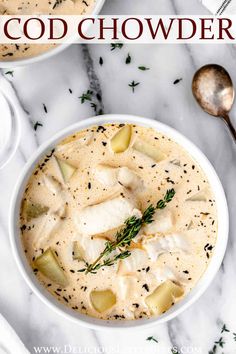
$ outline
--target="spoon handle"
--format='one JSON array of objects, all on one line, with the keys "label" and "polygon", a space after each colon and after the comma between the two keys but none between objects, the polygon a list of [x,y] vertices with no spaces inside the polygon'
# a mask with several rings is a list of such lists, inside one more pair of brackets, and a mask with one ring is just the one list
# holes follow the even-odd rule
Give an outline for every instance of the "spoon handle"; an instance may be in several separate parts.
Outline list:
[{"label": "spoon handle", "polygon": [[224,121],[228,127],[230,131],[233,138],[234,138],[234,142],[236,143],[236,131],[231,122],[230,118],[228,114],[224,114],[222,117]]}]

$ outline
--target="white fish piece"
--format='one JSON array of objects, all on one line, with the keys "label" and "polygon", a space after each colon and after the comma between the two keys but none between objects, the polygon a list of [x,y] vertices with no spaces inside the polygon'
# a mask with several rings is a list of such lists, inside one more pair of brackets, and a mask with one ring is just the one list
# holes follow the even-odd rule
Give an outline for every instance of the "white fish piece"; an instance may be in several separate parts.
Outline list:
[{"label": "white fish piece", "polygon": [[128,257],[120,261],[119,266],[118,274],[122,276],[132,275],[136,274],[137,270],[139,270],[143,268],[146,268],[149,261],[149,259],[148,255],[146,251],[141,249],[133,249],[135,250],[131,250],[131,255]]},{"label": "white fish piece", "polygon": [[100,183],[106,187],[111,187],[115,186],[118,182],[118,168],[111,167],[106,165],[98,165],[95,170],[95,177]]},{"label": "white fish piece", "polygon": [[145,242],[145,240],[143,245],[152,261],[155,262],[161,254],[171,252],[189,252],[190,250],[190,246],[182,234],[178,233],[174,233],[166,236],[160,236],[153,239],[150,239]]},{"label": "white fish piece", "polygon": [[137,278],[127,275],[129,276],[122,276],[118,277],[117,290],[120,299],[123,300],[129,299],[134,293],[137,286]]},{"label": "white fish piece", "polygon": [[62,152],[70,153],[75,151],[85,146],[89,145],[94,135],[94,133],[92,132],[87,132],[87,133],[83,135],[77,139],[67,143],[61,144],[57,146],[56,151],[61,153]]},{"label": "white fish piece", "polygon": [[152,273],[160,284],[166,281],[166,280],[170,280],[174,282],[183,284],[186,283],[186,278],[176,274],[173,269],[167,266],[163,266],[165,267],[159,267],[155,269],[152,269]]},{"label": "white fish piece", "polygon": [[82,249],[83,257],[88,263],[92,263],[97,259],[104,249],[105,247],[106,240],[101,238],[95,238],[91,239],[91,237],[86,236],[82,236],[79,241],[80,247]]},{"label": "white fish piece", "polygon": [[[93,263],[100,255],[104,249],[106,245],[107,240],[105,238],[99,237],[91,237],[91,236],[76,234],[72,239],[71,245],[69,247],[69,262],[73,261],[73,257],[72,253],[73,247],[73,243],[76,241],[79,246],[79,249],[82,257],[85,261],[89,263]],[[115,250],[114,252],[110,253],[108,257],[112,258],[115,256],[116,252]],[[113,267],[117,267],[116,263]],[[103,269],[107,270],[106,268]]]},{"label": "white fish piece", "polygon": [[143,187],[143,182],[141,178],[133,171],[127,167],[117,167],[119,168],[103,165],[98,165],[95,170],[95,176],[101,184],[102,184],[106,187],[112,187],[118,184],[119,183],[123,186],[130,189],[134,190],[138,188]]},{"label": "white fish piece", "polygon": [[152,273],[153,273],[159,284],[167,280],[178,281],[179,281],[178,277],[176,275],[170,267],[166,266],[162,267],[161,267],[154,269],[152,269]]},{"label": "white fish piece", "polygon": [[174,222],[173,213],[169,210],[166,209],[162,210],[157,210],[154,215],[153,218],[153,222],[150,224],[146,225],[143,229],[144,233],[147,235],[152,235],[158,233],[165,233],[170,232],[173,226]]},{"label": "white fish piece", "polygon": [[55,206],[51,208],[51,212],[56,214],[61,217],[64,217],[66,212],[66,202],[68,198],[68,194],[64,189],[61,183],[53,176],[49,176],[44,174],[42,183],[46,186],[51,193],[59,197]]},{"label": "white fish piece", "polygon": [[39,225],[33,245],[36,248],[44,248],[49,242],[53,235],[57,230],[61,224],[61,219],[57,214],[51,213],[50,213],[38,219]]},{"label": "white fish piece", "polygon": [[130,189],[135,190],[138,188],[142,189],[143,187],[143,181],[137,174],[127,167],[120,167],[118,171],[118,182],[125,187]]},{"label": "white fish piece", "polygon": [[100,234],[121,226],[124,224],[125,220],[132,216],[142,217],[141,211],[135,208],[135,200],[132,198],[128,199],[121,196],[116,197],[116,198],[102,202],[98,204],[86,207],[78,212],[74,216],[74,221],[77,227],[78,233],[85,235],[93,235]]}]

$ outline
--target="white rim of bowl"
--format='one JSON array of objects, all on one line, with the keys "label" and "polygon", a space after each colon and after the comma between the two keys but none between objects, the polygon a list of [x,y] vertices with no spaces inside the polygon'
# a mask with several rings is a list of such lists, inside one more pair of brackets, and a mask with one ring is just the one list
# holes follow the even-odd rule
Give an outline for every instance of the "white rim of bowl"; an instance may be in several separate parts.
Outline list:
[{"label": "white rim of bowl", "polygon": [[[41,54],[34,56],[35,57],[30,57],[26,59],[20,59],[9,61],[1,61],[0,59],[0,67],[5,69],[6,68],[10,68],[14,67],[31,65],[32,64],[37,63],[46,59],[48,59],[58,54],[66,49],[71,45],[74,43],[69,42],[67,43],[58,45],[57,47],[49,50]],[[96,3],[94,8],[92,12],[88,14],[93,16],[99,14],[105,2],[105,0],[96,0]]]},{"label": "white rim of bowl", "polygon": [[[66,128],[41,145],[26,164],[16,185],[11,201],[9,222],[10,238],[11,245],[16,262],[21,273],[26,282],[35,294],[47,305],[52,309],[69,320],[86,327],[98,330],[105,330],[145,328],[169,321],[181,313],[196,301],[206,290],[212,281],[219,269],[223,260],[227,246],[229,225],[229,219],[227,203],[223,188],[218,176],[210,162],[202,152],[190,141],[180,133],[174,129],[164,124],[152,119],[129,115],[124,115],[112,114],[110,115],[98,116],[81,121]],[[186,150],[200,166],[206,175],[208,179],[214,194],[216,202],[218,219],[218,234],[214,252],[209,265],[202,277],[190,293],[183,299],[174,306],[166,313],[158,317],[152,317],[149,319],[144,319],[120,321],[108,321],[95,318],[78,313],[56,300],[37,280],[25,256],[19,234],[18,218],[21,201],[26,184],[37,162],[59,142],[63,138],[77,131],[85,129],[92,126],[103,125],[107,123],[129,123],[151,128],[168,136]]]}]

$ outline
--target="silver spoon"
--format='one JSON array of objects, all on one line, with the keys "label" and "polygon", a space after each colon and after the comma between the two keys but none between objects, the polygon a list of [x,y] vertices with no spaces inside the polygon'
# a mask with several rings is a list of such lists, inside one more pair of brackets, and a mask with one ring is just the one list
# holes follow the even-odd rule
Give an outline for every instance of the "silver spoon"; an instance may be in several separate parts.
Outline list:
[{"label": "silver spoon", "polygon": [[235,93],[232,81],[227,71],[221,66],[214,64],[209,64],[199,69],[195,74],[193,78],[192,87],[192,92],[198,103],[202,107],[204,111],[213,116],[223,119],[230,131],[233,137],[236,143],[236,132],[233,126],[229,117],[229,113],[232,107],[234,100]]}]

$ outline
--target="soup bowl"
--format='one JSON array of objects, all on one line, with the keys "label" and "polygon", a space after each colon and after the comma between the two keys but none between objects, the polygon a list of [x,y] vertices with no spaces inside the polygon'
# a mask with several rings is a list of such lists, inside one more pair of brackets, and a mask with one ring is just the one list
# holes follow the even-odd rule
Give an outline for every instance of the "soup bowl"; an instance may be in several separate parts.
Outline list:
[{"label": "soup bowl", "polygon": [[[24,59],[20,59],[5,61],[0,60],[0,67],[3,68],[12,68],[20,66],[25,66],[36,63],[40,61],[45,60],[59,53],[68,48],[71,44],[70,40],[68,43],[62,44],[59,45],[54,48],[44,52],[38,55]],[[95,0],[95,4],[93,10],[87,15],[93,15],[91,16],[97,15],[99,14],[104,4],[105,0]]]},{"label": "soup bowl", "polygon": [[[96,329],[101,329],[112,330],[124,328],[141,328],[156,325],[170,320],[177,316],[191,305],[204,293],[216,274],[220,266],[224,256],[227,244],[228,236],[228,210],[225,195],[220,181],[214,169],[211,164],[202,152],[191,142],[181,134],[172,128],[155,120],[139,117],[127,115],[105,115],[87,119],[66,128],[41,145],[26,164],[16,185],[13,195],[11,203],[9,224],[10,232],[10,239],[13,252],[17,265],[26,282],[35,294],[47,305],[52,309],[66,318],[84,326]],[[218,220],[218,235],[213,255],[207,269],[196,285],[188,295],[172,307],[170,310],[158,317],[153,317],[149,319],[142,319],[122,321],[111,321],[94,318],[77,312],[67,307],[55,299],[39,282],[33,272],[25,256],[19,230],[19,216],[21,203],[26,184],[38,161],[60,141],[67,136],[76,132],[95,125],[102,125],[107,123],[129,123],[151,128],[168,136],[186,150],[195,160],[201,167],[208,179],[215,197]]]}]

